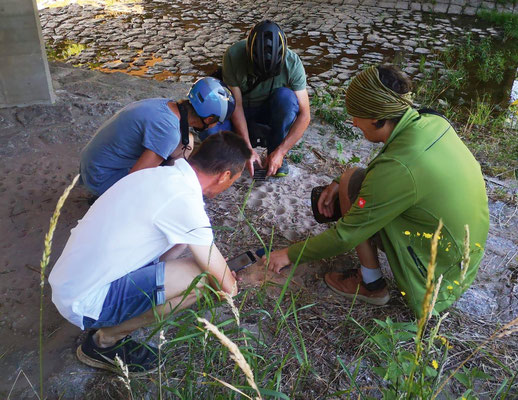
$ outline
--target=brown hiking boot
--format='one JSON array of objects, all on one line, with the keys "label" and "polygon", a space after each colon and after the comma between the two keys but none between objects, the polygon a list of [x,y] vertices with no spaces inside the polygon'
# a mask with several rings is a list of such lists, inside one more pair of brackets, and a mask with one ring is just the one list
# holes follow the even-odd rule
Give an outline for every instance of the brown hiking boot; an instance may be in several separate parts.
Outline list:
[{"label": "brown hiking boot", "polygon": [[374,282],[367,284],[363,283],[361,272],[358,268],[353,270],[348,270],[343,273],[337,272],[330,272],[325,275],[324,280],[331,290],[347,298],[354,299],[354,298],[375,305],[384,305],[389,301],[390,297],[383,277]]}]

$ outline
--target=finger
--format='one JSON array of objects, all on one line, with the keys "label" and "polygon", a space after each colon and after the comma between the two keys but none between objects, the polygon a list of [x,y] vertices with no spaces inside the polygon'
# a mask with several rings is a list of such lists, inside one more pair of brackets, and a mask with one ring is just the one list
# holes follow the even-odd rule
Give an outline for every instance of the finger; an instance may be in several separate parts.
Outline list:
[{"label": "finger", "polygon": [[329,196],[327,192],[325,192],[323,193],[324,201],[324,205],[328,208],[331,203],[332,197],[330,194]]},{"label": "finger", "polygon": [[326,207],[325,202],[325,196],[324,191],[320,196],[318,200],[317,205],[318,211],[322,214],[326,213],[325,212]]},{"label": "finger", "polygon": [[270,176],[274,175],[277,171],[279,167],[278,163],[272,162],[271,159],[268,165],[268,176]]}]

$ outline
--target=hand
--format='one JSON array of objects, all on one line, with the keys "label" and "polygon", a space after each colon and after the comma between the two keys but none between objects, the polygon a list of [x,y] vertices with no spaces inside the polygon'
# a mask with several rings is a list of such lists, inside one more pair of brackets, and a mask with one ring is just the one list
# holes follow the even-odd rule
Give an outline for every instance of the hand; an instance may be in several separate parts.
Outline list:
[{"label": "hand", "polygon": [[[278,274],[283,267],[290,266],[291,262],[288,256],[288,247],[283,249],[274,251],[270,253],[269,261],[268,265],[268,269]],[[262,260],[266,263],[266,256],[263,256]]]},{"label": "hand", "polygon": [[246,166],[249,172],[251,177],[253,177],[254,173],[254,162],[255,162],[260,166],[258,167],[262,167],[262,162],[261,158],[258,154],[254,149],[251,149],[252,153],[251,157],[250,158],[247,162]]},{"label": "hand", "polygon": [[329,217],[333,216],[334,212],[335,205],[335,201],[338,195],[339,186],[337,182],[333,182],[325,188],[319,198],[317,206],[318,206],[318,211],[325,216],[329,218]]},{"label": "hand", "polygon": [[281,166],[284,158],[284,156],[279,149],[277,149],[268,155],[266,162],[267,168],[268,166],[267,176],[271,176],[274,175]]}]

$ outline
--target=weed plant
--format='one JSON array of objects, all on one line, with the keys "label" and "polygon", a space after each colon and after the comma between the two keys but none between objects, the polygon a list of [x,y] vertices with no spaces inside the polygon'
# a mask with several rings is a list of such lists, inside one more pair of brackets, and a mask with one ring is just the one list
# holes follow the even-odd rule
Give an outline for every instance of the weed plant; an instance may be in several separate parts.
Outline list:
[{"label": "weed plant", "polygon": [[[489,22],[495,25],[502,27],[504,31],[505,39],[510,41],[518,39],[518,15],[511,13],[501,13],[493,10],[489,10],[481,9],[477,14],[481,19]],[[515,5],[517,0],[511,0]],[[506,1],[510,2],[510,0],[498,0],[501,1]]]},{"label": "weed plant", "polygon": [[46,47],[47,57],[50,60],[66,61],[68,59],[79,54],[86,49],[86,45],[66,40],[64,42],[57,44],[51,44],[47,43]]},{"label": "weed plant", "polygon": [[[482,83],[493,82],[498,83],[502,82],[505,70],[518,62],[518,49],[513,48],[505,49],[498,49],[493,39],[489,38],[483,38],[479,41],[475,41],[471,33],[467,33],[464,44],[460,46],[450,46],[441,57],[445,64],[446,69],[452,73],[464,78],[470,75],[470,80],[476,80]],[[461,79],[456,89],[460,88],[464,85]],[[471,71],[475,72],[470,74]]]},{"label": "weed plant", "polygon": [[333,126],[336,134],[340,137],[348,139],[353,139],[359,137],[352,128],[350,124],[346,123],[348,116],[345,104],[345,99],[346,87],[342,87],[334,90],[330,89],[334,81],[330,81],[326,88],[322,89],[317,89],[313,95],[311,100],[311,104],[316,116],[321,118],[324,121]]}]

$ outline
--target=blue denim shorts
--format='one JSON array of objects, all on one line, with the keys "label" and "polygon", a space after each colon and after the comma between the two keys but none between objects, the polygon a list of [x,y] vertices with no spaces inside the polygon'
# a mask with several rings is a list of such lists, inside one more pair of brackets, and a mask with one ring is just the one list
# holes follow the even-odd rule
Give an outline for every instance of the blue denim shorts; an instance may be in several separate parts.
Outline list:
[{"label": "blue denim shorts", "polygon": [[85,329],[98,329],[104,327],[116,326],[149,310],[155,305],[160,305],[165,303],[165,291],[164,287],[165,269],[165,262],[160,262],[158,258],[150,263],[130,273],[111,283],[110,288],[105,299],[101,313],[97,321],[87,316],[83,317],[83,324]]}]

